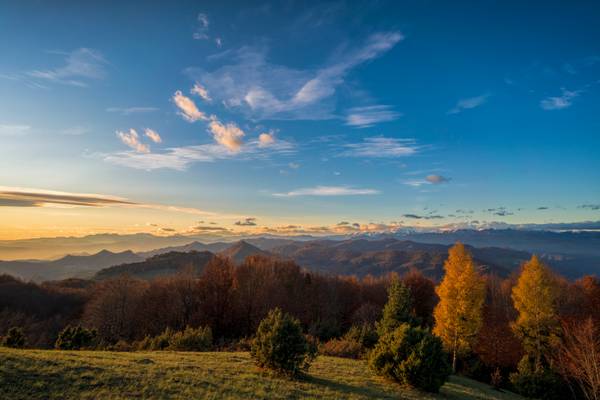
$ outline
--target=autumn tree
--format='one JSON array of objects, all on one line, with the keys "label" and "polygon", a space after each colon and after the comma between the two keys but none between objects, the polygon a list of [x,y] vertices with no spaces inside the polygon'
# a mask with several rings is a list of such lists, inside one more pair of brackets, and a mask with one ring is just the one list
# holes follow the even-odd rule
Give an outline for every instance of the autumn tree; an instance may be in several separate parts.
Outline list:
[{"label": "autumn tree", "polygon": [[471,350],[473,343],[482,324],[482,309],[485,297],[485,289],[484,282],[476,269],[471,255],[464,245],[458,242],[449,250],[448,257],[444,264],[445,275],[441,283],[436,289],[440,300],[434,311],[435,322],[434,333],[441,338],[445,346],[452,355],[452,370],[456,371],[457,356]]},{"label": "autumn tree", "polygon": [[228,335],[227,329],[228,325],[232,318],[232,313],[234,302],[234,266],[230,259],[221,257],[215,257],[206,266],[201,276],[200,285],[201,312],[204,319],[204,324],[211,326],[217,338]]},{"label": "autumn tree", "polygon": [[558,323],[556,313],[556,306],[557,292],[554,278],[550,270],[534,255],[529,261],[524,264],[516,286],[512,289],[512,297],[514,306],[518,313],[517,319],[512,325],[515,334],[521,339],[526,352],[533,362],[535,369],[540,369],[550,346],[557,343],[557,333]]},{"label": "autumn tree", "polygon": [[510,323],[517,317],[513,306],[511,296],[512,282],[508,280],[502,280],[496,276],[492,275],[486,277],[486,299],[483,311],[483,323],[478,335],[474,350],[485,366],[493,370],[500,368],[505,370],[512,369],[516,366],[522,356],[522,347],[520,341],[511,330]]},{"label": "autumn tree", "polygon": [[423,326],[433,326],[433,311],[438,299],[435,290],[435,285],[432,280],[426,277],[417,269],[413,269],[401,278],[403,283],[409,288],[412,300],[413,312],[415,316]]},{"label": "autumn tree", "polygon": [[84,320],[88,326],[96,328],[100,339],[113,344],[119,340],[130,340],[135,337],[138,325],[138,315],[140,300],[148,284],[142,281],[125,276],[107,280],[97,285],[91,299],[86,305],[84,316]]}]

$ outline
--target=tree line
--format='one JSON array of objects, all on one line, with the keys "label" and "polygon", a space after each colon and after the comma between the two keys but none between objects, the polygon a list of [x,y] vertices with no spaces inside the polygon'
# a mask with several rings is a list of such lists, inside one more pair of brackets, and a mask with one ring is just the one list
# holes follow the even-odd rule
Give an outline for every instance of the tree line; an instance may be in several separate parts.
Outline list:
[{"label": "tree line", "polygon": [[208,264],[200,275],[182,274],[146,281],[124,276],[99,282],[75,280],[38,284],[22,282],[9,276],[0,276],[0,335],[14,327],[21,327],[28,347],[54,347],[61,333],[66,327],[82,326],[94,330],[96,346],[107,348],[119,344],[123,348],[164,335],[165,331],[184,332],[188,329],[209,329],[213,346],[220,348],[243,348],[246,339],[254,336],[261,322],[271,310],[278,309],[297,320],[303,331],[320,344],[321,353],[365,358],[381,337],[399,328],[404,322],[421,330],[410,333],[422,338],[430,332],[443,343],[452,369],[500,386],[508,385],[534,397],[554,390],[554,396],[564,396],[565,387],[578,396],[590,391],[598,395],[600,377],[582,371],[598,369],[598,358],[583,357],[593,351],[600,352],[597,327],[600,323],[600,281],[591,275],[572,282],[555,274],[535,256],[508,278],[484,274],[477,270],[467,249],[458,243],[450,251],[444,266],[445,276],[438,285],[417,271],[412,271],[401,277],[394,274],[376,278],[369,276],[362,278],[326,275],[304,270],[293,262],[260,256],[250,256],[237,267],[229,259],[217,257]]}]

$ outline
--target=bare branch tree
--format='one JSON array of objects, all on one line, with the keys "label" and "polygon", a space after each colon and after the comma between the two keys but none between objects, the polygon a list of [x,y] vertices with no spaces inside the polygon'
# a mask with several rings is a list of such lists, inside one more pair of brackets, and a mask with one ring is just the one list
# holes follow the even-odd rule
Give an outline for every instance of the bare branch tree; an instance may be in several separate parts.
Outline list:
[{"label": "bare branch tree", "polygon": [[563,339],[557,355],[557,365],[561,373],[567,378],[577,383],[586,399],[593,400],[600,400],[600,333],[594,325],[592,318],[588,318],[585,322],[577,324],[563,324]]}]

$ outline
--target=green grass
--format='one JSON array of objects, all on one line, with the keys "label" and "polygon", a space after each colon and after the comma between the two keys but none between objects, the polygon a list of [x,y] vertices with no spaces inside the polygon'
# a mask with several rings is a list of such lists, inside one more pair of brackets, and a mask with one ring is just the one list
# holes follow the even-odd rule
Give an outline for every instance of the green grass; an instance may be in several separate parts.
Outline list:
[{"label": "green grass", "polygon": [[289,380],[258,369],[253,363],[248,353],[227,353],[145,352],[127,353],[83,351],[19,350],[0,348],[0,399],[130,399],[134,398],[153,399],[298,399],[303,398],[362,399],[493,399],[517,400],[521,398],[513,394],[493,390],[488,386],[463,377],[453,376],[438,395],[427,394],[386,382],[370,372],[363,361],[329,357],[318,357],[304,378]]}]

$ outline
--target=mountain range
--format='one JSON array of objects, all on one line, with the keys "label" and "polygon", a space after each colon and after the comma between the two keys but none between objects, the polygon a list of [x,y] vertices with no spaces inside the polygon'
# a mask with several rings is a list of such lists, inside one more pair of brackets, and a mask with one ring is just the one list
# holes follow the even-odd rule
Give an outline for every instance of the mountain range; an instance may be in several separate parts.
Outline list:
[{"label": "mountain range", "polygon": [[1,261],[0,262],[0,274],[8,274],[26,280],[38,281],[57,280],[69,278],[89,278],[96,272],[104,268],[119,264],[143,261],[143,257],[134,253],[130,250],[118,253],[114,253],[107,250],[103,250],[93,255],[68,255],[59,259],[50,261],[46,260]]},{"label": "mountain range", "polygon": [[600,272],[600,232],[558,232],[502,230],[463,230],[443,233],[405,233],[401,235],[367,235],[342,239],[320,239],[303,237],[304,241],[286,237],[254,237],[232,243],[228,242],[205,243],[194,241],[135,253],[130,250],[115,253],[108,250],[103,250],[91,255],[70,255],[54,260],[36,260],[0,261],[0,273],[6,273],[27,280],[41,281],[71,278],[104,278],[126,272],[132,275],[146,278],[183,271],[191,265],[194,272],[198,273],[215,253],[231,258],[238,265],[249,255],[273,256],[293,260],[303,267],[322,272],[363,276],[368,274],[379,275],[393,271],[401,273],[414,268],[437,280],[441,275],[443,263],[449,246],[458,240],[467,244],[472,251],[476,264],[481,268],[504,276],[515,270],[534,253],[563,275],[572,278]]}]

